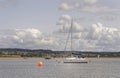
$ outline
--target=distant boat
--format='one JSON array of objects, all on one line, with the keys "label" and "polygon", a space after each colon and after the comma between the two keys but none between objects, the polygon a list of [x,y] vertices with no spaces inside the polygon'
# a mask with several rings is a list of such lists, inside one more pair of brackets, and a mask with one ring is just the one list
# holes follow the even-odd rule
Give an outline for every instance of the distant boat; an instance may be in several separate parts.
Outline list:
[{"label": "distant boat", "polygon": [[50,56],[46,56],[45,58],[46,60],[50,60],[52,58]]},{"label": "distant boat", "polygon": [[[73,53],[73,51],[72,48],[73,46],[72,46],[72,42],[74,42],[72,41],[72,25],[73,25],[73,19],[71,20],[71,26],[69,32],[71,36],[70,39],[71,39],[71,43],[70,44],[71,44],[71,51],[70,52],[71,52],[71,57],[66,58],[63,60],[64,63],[88,63],[88,60],[86,58],[81,57],[78,55],[78,56],[73,56],[72,52]],[[66,43],[66,46],[67,46],[67,43]],[[66,41],[66,42],[68,42]],[[69,36],[68,36],[69,37]],[[69,39],[69,38],[68,38]]]}]

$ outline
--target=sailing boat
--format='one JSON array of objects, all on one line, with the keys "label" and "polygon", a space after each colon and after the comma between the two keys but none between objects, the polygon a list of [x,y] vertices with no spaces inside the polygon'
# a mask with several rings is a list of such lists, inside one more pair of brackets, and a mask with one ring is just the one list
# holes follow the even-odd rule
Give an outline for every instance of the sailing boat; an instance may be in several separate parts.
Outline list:
[{"label": "sailing boat", "polygon": [[[73,56],[73,48],[72,50],[73,46],[72,44],[73,42],[72,37],[73,39],[72,35],[73,35],[72,31],[73,25],[73,19],[71,19],[71,26],[69,31],[71,32],[69,32],[71,37],[70,38],[71,39],[70,43],[71,51],[70,50],[71,54],[70,52],[71,56],[72,57],[66,58],[62,61],[65,63],[88,63],[88,59],[87,61],[86,58],[83,58],[79,56]],[[69,36],[67,37],[69,38]],[[66,40],[66,42],[67,42],[67,41]],[[67,44],[66,45],[67,47]]]}]

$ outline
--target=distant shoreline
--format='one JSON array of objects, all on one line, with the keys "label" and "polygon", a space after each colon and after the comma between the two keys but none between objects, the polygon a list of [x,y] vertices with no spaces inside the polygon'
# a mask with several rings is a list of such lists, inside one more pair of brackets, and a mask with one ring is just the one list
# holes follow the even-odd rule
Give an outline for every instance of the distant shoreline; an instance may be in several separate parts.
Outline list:
[{"label": "distant shoreline", "polygon": [[39,57],[25,57],[27,58],[19,57],[0,57],[0,60],[12,60],[19,59],[17,60],[22,59],[20,60],[25,59],[43,59]]},{"label": "distant shoreline", "polygon": [[[22,57],[0,57],[0,60],[18,60],[16,59],[20,60],[24,59],[22,60],[27,59],[45,59],[41,57],[24,57],[26,58]],[[120,57],[99,57],[98,59],[101,58],[120,58]],[[88,58],[96,58],[97,59],[97,57],[85,57]],[[58,57],[61,58],[63,57]],[[65,58],[64,56],[63,58]],[[55,59],[54,57],[53,59]]]}]

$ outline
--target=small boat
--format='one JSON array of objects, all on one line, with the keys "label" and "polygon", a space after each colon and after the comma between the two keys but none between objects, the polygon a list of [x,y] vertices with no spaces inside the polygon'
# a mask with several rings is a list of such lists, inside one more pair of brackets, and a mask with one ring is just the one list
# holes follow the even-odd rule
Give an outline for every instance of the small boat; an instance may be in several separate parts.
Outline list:
[{"label": "small boat", "polygon": [[52,58],[48,56],[44,58],[47,60],[50,60]]},{"label": "small boat", "polygon": [[44,58],[48,60],[52,58],[46,57]]}]

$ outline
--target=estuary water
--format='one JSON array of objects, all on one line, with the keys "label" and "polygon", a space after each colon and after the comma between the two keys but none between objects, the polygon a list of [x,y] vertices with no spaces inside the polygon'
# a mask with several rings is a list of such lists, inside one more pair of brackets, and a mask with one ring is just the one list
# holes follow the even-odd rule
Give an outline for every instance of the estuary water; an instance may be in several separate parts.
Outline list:
[{"label": "estuary water", "polygon": [[[86,64],[68,64],[60,62],[62,60],[60,59],[56,59],[60,61],[59,62],[54,59],[49,60],[39,59],[14,59],[10,60],[6,59],[2,60],[1,58],[0,63],[0,78],[120,78],[120,58],[104,58],[96,59],[98,58],[93,58],[88,60],[90,60],[90,62]],[[42,67],[38,67],[37,64],[39,61],[43,62],[43,66]]]}]

